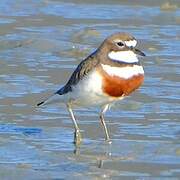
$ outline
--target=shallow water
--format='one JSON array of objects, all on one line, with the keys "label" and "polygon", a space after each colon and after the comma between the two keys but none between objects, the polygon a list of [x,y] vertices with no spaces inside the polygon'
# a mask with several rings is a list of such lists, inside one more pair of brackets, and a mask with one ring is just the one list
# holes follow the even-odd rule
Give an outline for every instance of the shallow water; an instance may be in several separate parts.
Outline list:
[{"label": "shallow water", "polygon": [[[179,44],[180,36],[180,4],[178,0],[168,3],[164,0],[152,1],[101,1],[89,0],[85,2],[81,0],[68,1],[46,0],[34,0],[30,1],[20,0],[1,0],[0,7],[0,115],[0,179],[46,179],[178,179],[180,175],[180,80],[180,48]],[[103,139],[103,132],[98,119],[98,109],[94,108],[77,110],[76,115],[83,134],[84,141],[78,149],[73,144],[73,128],[67,112],[63,105],[53,105],[41,108],[34,107],[38,101],[64,84],[78,63],[96,48],[108,35],[119,31],[126,31],[131,33],[140,41],[139,46],[147,55],[143,62],[146,75],[144,85],[131,96],[115,105],[107,112],[106,117],[112,140],[112,145],[106,144]]]}]

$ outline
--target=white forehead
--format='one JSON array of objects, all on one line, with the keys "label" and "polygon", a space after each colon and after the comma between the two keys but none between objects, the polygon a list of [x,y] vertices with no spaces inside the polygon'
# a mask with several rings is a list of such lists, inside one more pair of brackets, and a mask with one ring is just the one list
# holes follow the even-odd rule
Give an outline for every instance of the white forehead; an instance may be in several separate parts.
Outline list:
[{"label": "white forehead", "polygon": [[124,41],[126,45],[126,46],[131,47],[131,46],[134,47],[137,45],[137,41],[134,39],[132,40]]}]

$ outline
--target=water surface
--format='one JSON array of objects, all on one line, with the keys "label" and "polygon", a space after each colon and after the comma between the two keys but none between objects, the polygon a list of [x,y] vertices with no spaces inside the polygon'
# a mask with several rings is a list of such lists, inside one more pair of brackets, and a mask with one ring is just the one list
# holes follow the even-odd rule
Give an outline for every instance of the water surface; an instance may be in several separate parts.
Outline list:
[{"label": "water surface", "polygon": [[[0,115],[0,179],[33,179],[138,179],[178,179],[180,175],[180,85],[179,77],[180,73],[180,48],[179,44],[180,36],[180,4],[178,0],[168,2],[163,0],[153,1],[103,1],[89,0],[85,2],[81,0],[68,1],[46,0],[32,0],[28,2],[24,0],[1,0],[0,7]],[[73,127],[67,111],[63,105],[52,105],[48,107],[38,108],[34,107],[38,101],[64,84],[78,63],[89,54],[94,51],[107,36],[117,31],[126,31],[134,35],[139,41],[139,46],[148,56],[143,60],[146,76],[144,85],[131,96],[115,105],[107,112],[106,117],[112,140],[112,145],[106,144],[103,139],[103,131],[98,119],[98,108],[82,109],[77,109],[76,114],[83,136],[84,140],[80,148],[76,148],[73,144]]]}]

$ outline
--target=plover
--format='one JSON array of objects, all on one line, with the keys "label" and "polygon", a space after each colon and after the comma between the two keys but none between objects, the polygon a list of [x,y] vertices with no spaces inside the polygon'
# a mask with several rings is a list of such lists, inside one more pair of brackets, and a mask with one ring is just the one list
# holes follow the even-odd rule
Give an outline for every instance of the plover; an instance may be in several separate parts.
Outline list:
[{"label": "plover", "polygon": [[72,74],[67,83],[61,88],[57,91],[51,96],[45,100],[37,104],[38,106],[47,104],[57,102],[65,103],[69,112],[75,129],[74,136],[74,140],[75,144],[80,144],[81,140],[81,134],[77,122],[73,113],[72,108],[77,106],[79,107],[100,106],[101,108],[100,115],[99,115],[105,134],[105,140],[110,142],[110,138],[109,134],[104,118],[104,114],[108,109],[110,104],[116,101],[121,100],[127,96],[135,90],[140,87],[144,80],[144,71],[142,65],[136,55],[145,56],[143,52],[136,48],[137,40],[131,35],[127,33],[119,32],[107,37],[97,50],[80,63]]}]

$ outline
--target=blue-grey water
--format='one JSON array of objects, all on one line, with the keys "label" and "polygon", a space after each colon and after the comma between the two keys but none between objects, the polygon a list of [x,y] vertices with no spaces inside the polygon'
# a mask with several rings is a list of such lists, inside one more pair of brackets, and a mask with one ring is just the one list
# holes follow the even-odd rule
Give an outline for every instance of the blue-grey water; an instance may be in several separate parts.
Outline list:
[{"label": "blue-grey water", "polygon": [[[180,179],[180,43],[180,4],[179,0],[168,1],[164,0],[142,1],[138,0],[130,1],[122,1],[118,0],[108,1],[56,0],[1,0],[0,5],[0,179],[76,179],[136,179],[141,180],[158,179]],[[76,114],[80,127],[83,131],[83,144],[77,149],[73,144],[73,125],[64,105],[57,104],[40,108],[36,108],[36,103],[44,97],[56,90],[64,84],[78,63],[89,54],[94,51],[107,36],[117,31],[124,31],[133,34],[139,41],[139,46],[148,56],[142,60],[146,74],[145,81],[142,87],[128,98],[114,105],[106,115],[107,122],[112,140],[111,146],[103,141],[104,134],[98,118],[98,108],[76,109]]]}]

